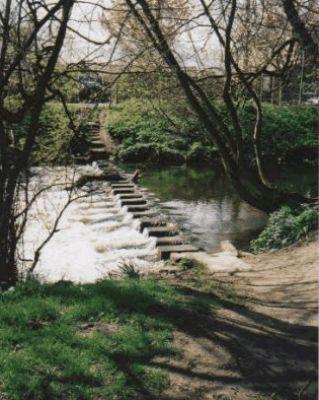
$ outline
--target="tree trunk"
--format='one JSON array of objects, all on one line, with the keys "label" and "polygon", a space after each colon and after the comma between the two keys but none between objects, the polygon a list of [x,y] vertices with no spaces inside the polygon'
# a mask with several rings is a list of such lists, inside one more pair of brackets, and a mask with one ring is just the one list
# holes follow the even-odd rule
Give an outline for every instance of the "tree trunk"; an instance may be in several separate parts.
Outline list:
[{"label": "tree trunk", "polygon": [[2,202],[3,206],[1,211],[0,220],[0,287],[3,288],[14,285],[17,280],[16,249],[17,244],[16,235],[16,229],[13,212],[13,194],[11,193],[5,192],[5,198]]},{"label": "tree trunk", "polygon": [[[232,151],[231,142],[228,141],[229,132],[223,124],[219,124],[220,116],[214,106],[209,100],[204,92],[194,81],[181,67],[162,32],[158,23],[145,0],[136,0],[141,7],[143,14],[143,18],[132,0],[125,0],[133,14],[138,20],[155,47],[161,55],[178,80],[190,105],[210,135],[217,148],[226,173],[235,188],[243,200],[255,207],[267,212],[271,212],[277,209],[283,204],[300,205],[300,203],[308,203],[312,201],[295,193],[286,193],[272,187],[266,185],[261,166],[260,152],[258,144],[258,129],[261,122],[261,115],[259,118],[254,134],[254,142],[258,166],[255,180],[247,178],[247,174],[243,175],[243,169],[239,164]],[[271,95],[273,100],[273,88],[271,83]]]}]

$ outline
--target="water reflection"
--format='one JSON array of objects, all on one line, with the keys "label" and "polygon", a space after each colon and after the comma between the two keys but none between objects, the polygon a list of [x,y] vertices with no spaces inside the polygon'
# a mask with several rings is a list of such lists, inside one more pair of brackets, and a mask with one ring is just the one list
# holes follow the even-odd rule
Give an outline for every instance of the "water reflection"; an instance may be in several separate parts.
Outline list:
[{"label": "water reflection", "polygon": [[[186,167],[176,167],[157,170],[148,170],[143,172],[142,185],[153,191],[160,200],[162,210],[170,215],[170,217],[178,223],[185,235],[190,237],[192,242],[207,251],[213,251],[219,248],[220,241],[227,239],[231,241],[240,248],[246,248],[249,243],[265,225],[267,218],[265,214],[242,201],[234,191],[228,181],[220,172],[209,170],[197,170]],[[298,173],[277,170],[272,176],[279,184],[283,180],[288,189],[298,191],[307,194],[315,192],[315,175],[308,170],[296,172]]]}]

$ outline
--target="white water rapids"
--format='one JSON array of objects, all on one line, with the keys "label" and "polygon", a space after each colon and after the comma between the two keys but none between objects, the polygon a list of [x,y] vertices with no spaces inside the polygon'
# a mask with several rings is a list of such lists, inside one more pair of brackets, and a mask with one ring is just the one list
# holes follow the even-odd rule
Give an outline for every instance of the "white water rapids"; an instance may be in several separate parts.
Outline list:
[{"label": "white water rapids", "polygon": [[[109,185],[105,182],[93,182],[78,190],[73,196],[81,196],[67,207],[58,225],[58,230],[42,250],[39,261],[34,271],[40,280],[50,282],[55,282],[63,279],[81,283],[92,282],[102,278],[115,276],[121,273],[123,265],[132,265],[140,271],[152,269],[156,264],[157,254],[155,246],[155,240],[139,232],[138,227],[139,223],[127,212],[126,207],[121,207],[118,197],[111,194]],[[94,163],[92,166],[74,167],[41,167],[33,169],[33,175],[29,186],[30,196],[43,187],[49,187],[37,199],[31,207],[24,237],[19,249],[22,262],[20,268],[22,272],[29,267],[34,256],[34,252],[47,236],[61,210],[68,200],[68,193],[64,188],[83,174],[98,175],[103,172]]]}]

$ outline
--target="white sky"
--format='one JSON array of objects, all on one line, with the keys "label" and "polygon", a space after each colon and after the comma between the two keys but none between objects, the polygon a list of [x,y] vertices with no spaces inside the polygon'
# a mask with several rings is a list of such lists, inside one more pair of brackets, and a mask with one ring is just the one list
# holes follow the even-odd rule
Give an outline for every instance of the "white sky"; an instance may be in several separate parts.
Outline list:
[{"label": "white sky", "polygon": [[[195,45],[199,55],[200,59],[194,55],[194,50],[189,35],[184,33],[180,36],[175,48],[182,63],[187,66],[212,67],[218,67],[221,54],[217,44],[216,38],[211,35],[207,27],[198,27],[192,30],[192,41]],[[105,42],[109,37],[108,33],[102,26],[100,21],[103,14],[103,9],[99,6],[106,7],[110,7],[113,0],[83,0],[83,2],[77,2],[73,9],[70,27],[80,34],[96,42],[101,43]],[[74,32],[69,31],[62,53],[62,59],[66,61],[71,61],[75,62],[85,58],[87,61],[104,62],[108,60],[113,48],[114,39],[108,44],[101,45],[93,44],[82,38]],[[194,7],[192,11],[195,16],[198,12],[198,8]],[[118,52],[114,56],[115,59],[120,56]]]}]

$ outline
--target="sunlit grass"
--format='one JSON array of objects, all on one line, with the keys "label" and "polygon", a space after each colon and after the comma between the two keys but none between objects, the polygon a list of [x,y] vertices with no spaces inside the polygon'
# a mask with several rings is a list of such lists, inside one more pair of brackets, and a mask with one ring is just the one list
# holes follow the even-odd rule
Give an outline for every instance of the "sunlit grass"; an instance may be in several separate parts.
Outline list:
[{"label": "sunlit grass", "polygon": [[19,284],[14,291],[1,294],[0,321],[0,335],[1,339],[0,356],[0,394],[11,400],[83,399],[133,399],[156,398],[169,384],[167,373],[163,370],[152,366],[152,360],[159,356],[169,356],[175,352],[172,346],[172,334],[174,327],[184,323],[184,319],[195,318],[198,312],[212,306],[219,306],[218,301],[213,298],[194,299],[184,293],[180,288],[154,280],[132,278],[119,281],[106,280],[94,284],[76,285],[66,282],[42,285],[35,280]]}]

